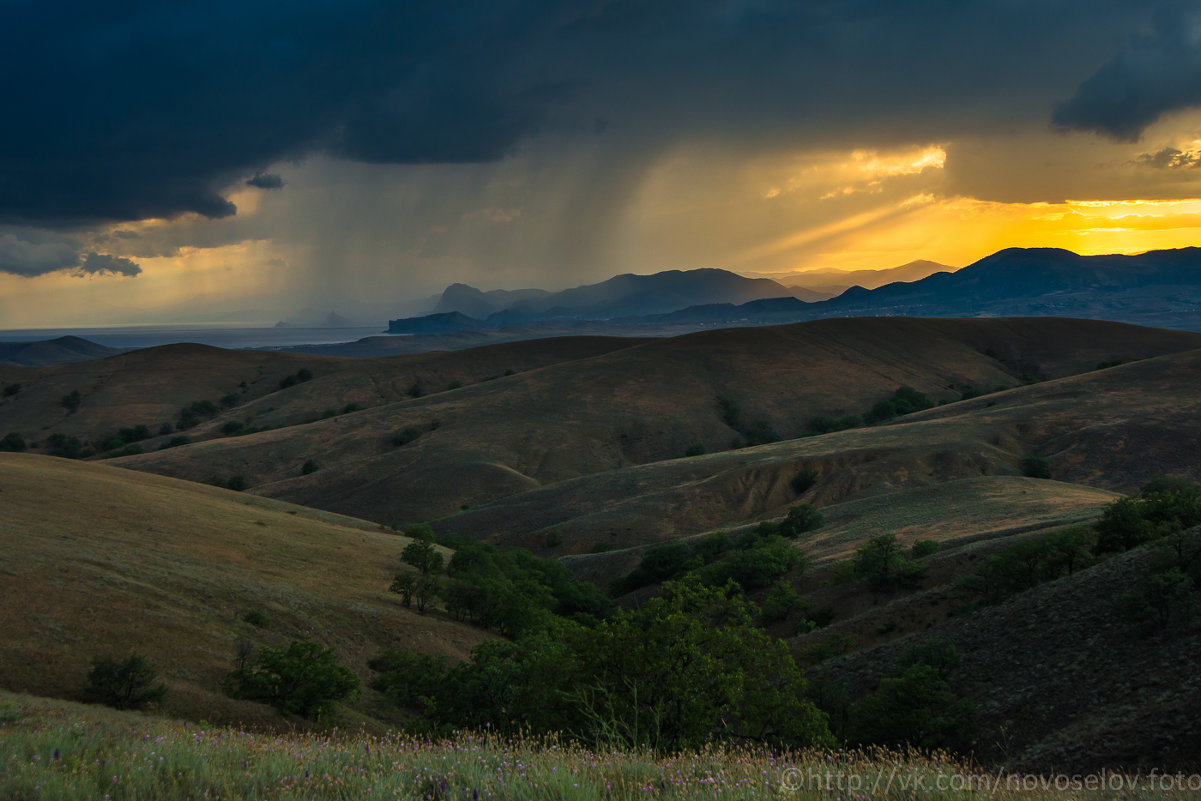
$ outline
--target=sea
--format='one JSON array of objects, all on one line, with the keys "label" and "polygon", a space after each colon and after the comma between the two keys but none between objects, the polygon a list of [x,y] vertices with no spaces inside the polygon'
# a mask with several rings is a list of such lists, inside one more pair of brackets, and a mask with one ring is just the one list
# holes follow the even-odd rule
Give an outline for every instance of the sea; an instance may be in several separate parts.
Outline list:
[{"label": "sea", "polygon": [[191,325],[127,326],[80,328],[14,329],[0,331],[0,342],[27,342],[48,340],[66,336],[74,336],[102,345],[115,348],[132,349],[179,343],[196,343],[228,349],[273,349],[302,345],[342,343],[386,333],[385,326],[324,328],[302,327],[247,327]]}]

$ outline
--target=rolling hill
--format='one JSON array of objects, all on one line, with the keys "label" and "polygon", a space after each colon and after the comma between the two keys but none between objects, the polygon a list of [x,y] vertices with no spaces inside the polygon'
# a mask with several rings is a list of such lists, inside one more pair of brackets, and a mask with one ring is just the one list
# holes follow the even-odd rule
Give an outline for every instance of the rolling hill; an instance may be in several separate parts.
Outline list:
[{"label": "rolling hill", "polygon": [[[1102,435],[1094,420],[1071,416],[1057,429],[1033,417],[1025,402],[1060,384],[1048,383],[943,408],[978,414],[941,423],[933,410],[918,437],[907,426],[861,429],[738,450],[730,446],[761,423],[785,438],[802,437],[813,417],[860,414],[901,385],[911,385],[939,401],[956,401],[967,388],[988,389],[1094,371],[1099,363],[1135,359],[1196,348],[1201,336],[1104,323],[1054,320],[826,320],[781,328],[728,330],[648,342],[322,420],[314,419],[334,385],[319,379],[236,406],[196,429],[206,442],[123,458],[117,464],[201,482],[240,474],[253,492],[388,523],[448,518],[446,525],[513,535],[576,518],[591,520],[583,530],[624,541],[628,529],[646,541],[769,514],[793,498],[789,483],[802,462],[839,477],[815,490],[824,503],[907,482],[1013,471],[1021,457],[1057,437],[1059,442]],[[1147,429],[1165,465],[1179,463],[1183,439]],[[1119,452],[1111,460],[1125,465],[1104,486],[1122,486],[1138,468],[1132,455]],[[231,420],[274,429],[237,437],[221,437],[220,428]],[[1147,398],[1129,386],[1130,395],[1114,413],[1136,415]],[[1180,404],[1179,386],[1164,388],[1164,404]],[[732,427],[720,399],[737,408],[739,421]],[[679,459],[697,443],[710,455]],[[300,467],[312,458],[322,469],[304,476]],[[1142,453],[1137,461],[1150,470],[1155,460]],[[510,497],[511,513],[493,506]]]},{"label": "rolling hill", "polygon": [[[388,644],[459,659],[489,635],[436,614],[418,615],[387,590],[407,540],[367,522],[258,497],[107,466],[25,454],[0,454],[0,496],[5,506],[0,541],[5,557],[0,566],[0,629],[0,687],[47,696],[70,697],[81,687],[93,657],[141,652],[159,671],[169,688],[165,711],[192,719],[281,725],[273,709],[226,698],[219,690],[221,679],[232,669],[236,643],[245,639],[256,646],[285,647],[291,639],[314,639],[336,650],[341,661],[369,679],[366,661]],[[242,620],[251,610],[264,613],[270,623],[263,629]],[[356,709],[371,713],[370,692]]]}]

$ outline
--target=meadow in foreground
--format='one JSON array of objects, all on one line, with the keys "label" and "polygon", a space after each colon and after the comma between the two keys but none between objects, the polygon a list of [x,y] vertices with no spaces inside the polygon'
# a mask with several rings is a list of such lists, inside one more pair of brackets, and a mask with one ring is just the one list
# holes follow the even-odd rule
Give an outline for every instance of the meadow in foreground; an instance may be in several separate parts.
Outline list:
[{"label": "meadow in foreground", "polygon": [[212,727],[23,696],[0,694],[0,797],[7,799],[406,799],[633,799],[637,798],[940,799],[1058,799],[1079,798],[1168,799],[1197,797],[1187,778],[1105,776],[1052,778],[985,775],[947,756],[883,751],[808,751],[777,754],[752,748],[711,748],[668,755],[622,751],[591,750],[555,740],[503,738],[484,732],[439,741],[403,735],[375,736],[333,730],[323,734],[276,735]]}]

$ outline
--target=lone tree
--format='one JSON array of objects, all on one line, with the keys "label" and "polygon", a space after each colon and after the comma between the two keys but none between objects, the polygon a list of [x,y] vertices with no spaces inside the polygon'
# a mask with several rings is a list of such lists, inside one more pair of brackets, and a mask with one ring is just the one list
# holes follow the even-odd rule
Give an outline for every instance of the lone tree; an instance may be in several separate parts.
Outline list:
[{"label": "lone tree", "polygon": [[86,700],[99,703],[119,709],[137,709],[161,700],[167,691],[165,684],[153,684],[158,672],[141,656],[134,654],[121,661],[108,657],[94,659],[88,677],[88,681],[83,694]]},{"label": "lone tree", "polygon": [[284,714],[296,714],[312,719],[329,717],[336,702],[353,696],[359,690],[359,679],[350,669],[338,664],[335,652],[311,641],[293,641],[286,650],[264,648],[253,662],[229,674],[225,683],[226,692],[232,697],[268,703]]}]

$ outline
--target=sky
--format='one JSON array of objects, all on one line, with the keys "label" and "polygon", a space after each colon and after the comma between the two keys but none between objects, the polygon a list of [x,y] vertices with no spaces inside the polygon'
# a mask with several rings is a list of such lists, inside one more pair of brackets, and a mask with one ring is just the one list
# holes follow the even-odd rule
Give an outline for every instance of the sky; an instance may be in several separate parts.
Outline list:
[{"label": "sky", "polygon": [[452,281],[492,288],[565,288],[628,272],[714,267],[761,275],[824,269],[882,269],[925,258],[958,268],[1010,245],[1064,247],[1085,255],[1201,245],[1201,2],[1098,0],[593,0],[572,3],[511,0],[206,0],[202,2],[2,0],[0,38],[0,328],[195,322],[271,323],[311,309],[374,323],[413,312]]}]

